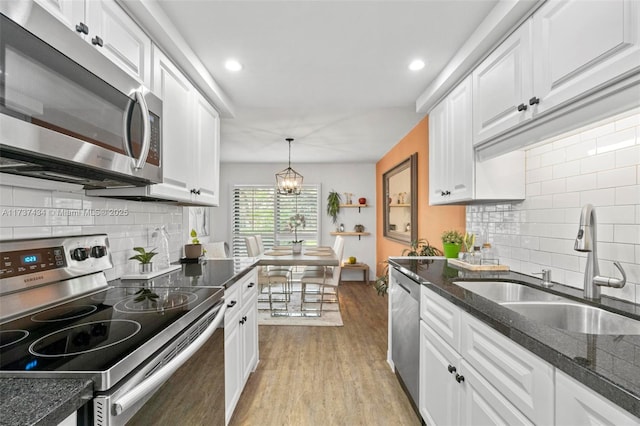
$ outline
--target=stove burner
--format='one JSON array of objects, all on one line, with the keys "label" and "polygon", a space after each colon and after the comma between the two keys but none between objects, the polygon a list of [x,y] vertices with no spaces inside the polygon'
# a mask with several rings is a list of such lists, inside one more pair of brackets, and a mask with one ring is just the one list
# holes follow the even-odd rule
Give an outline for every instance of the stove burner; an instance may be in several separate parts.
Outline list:
[{"label": "stove burner", "polygon": [[58,357],[82,354],[103,349],[125,341],[140,331],[141,326],[137,321],[117,320],[95,321],[64,328],[49,334],[35,341],[29,348],[29,352],[34,355],[44,357]]},{"label": "stove burner", "polygon": [[162,312],[186,307],[198,299],[197,294],[189,292],[173,291],[170,292],[166,289],[156,290],[156,292],[149,289],[140,289],[135,296],[116,304],[114,310],[124,313],[139,313]]},{"label": "stove burner", "polygon": [[36,314],[31,317],[31,320],[35,322],[52,322],[63,321],[81,317],[89,314],[97,310],[96,305],[82,305],[80,306],[66,306],[50,309]]},{"label": "stove burner", "polygon": [[0,349],[18,342],[26,338],[29,334],[29,332],[25,330],[5,330],[0,332]]}]

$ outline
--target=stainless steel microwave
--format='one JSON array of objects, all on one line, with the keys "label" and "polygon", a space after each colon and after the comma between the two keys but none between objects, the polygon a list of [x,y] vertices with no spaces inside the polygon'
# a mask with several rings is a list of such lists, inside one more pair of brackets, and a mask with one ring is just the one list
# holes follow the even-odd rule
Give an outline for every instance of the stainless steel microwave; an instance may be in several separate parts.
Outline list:
[{"label": "stainless steel microwave", "polygon": [[[16,18],[0,13],[0,172],[82,184],[86,188],[102,188],[145,185],[162,182],[162,101],[143,87],[139,82],[107,59],[102,54],[60,23],[47,20],[43,12],[34,7],[33,13],[21,14]],[[86,67],[99,71],[100,77]]]}]

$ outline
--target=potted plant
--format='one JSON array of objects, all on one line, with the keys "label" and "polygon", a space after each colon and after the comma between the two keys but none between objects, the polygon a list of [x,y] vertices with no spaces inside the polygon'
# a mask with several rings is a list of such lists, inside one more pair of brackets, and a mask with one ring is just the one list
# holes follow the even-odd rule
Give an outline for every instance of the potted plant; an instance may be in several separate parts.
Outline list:
[{"label": "potted plant", "polygon": [[191,240],[191,244],[185,244],[184,249],[185,254],[185,258],[193,259],[197,259],[201,256],[203,251],[202,249],[202,245],[197,237],[197,232],[193,228],[190,233]]},{"label": "potted plant", "polygon": [[329,194],[327,198],[327,214],[332,217],[332,221],[335,225],[337,222],[337,217],[340,210],[341,197],[339,193],[334,190],[332,190]]},{"label": "potted plant", "polygon": [[404,249],[402,254],[405,256],[442,256],[442,251],[435,247],[431,245],[428,240],[424,239],[413,240],[409,249]]},{"label": "potted plant", "polygon": [[297,231],[298,227],[305,228],[306,224],[304,215],[297,213],[295,215],[291,216],[289,220],[288,225],[290,232],[294,232],[294,239],[292,242],[292,253],[301,253],[302,245],[303,240],[298,240]]},{"label": "potted plant", "polygon": [[141,274],[144,273],[152,272],[153,268],[152,258],[156,255],[155,248],[150,250],[151,251],[147,251],[142,247],[134,247],[133,250],[139,253],[130,257],[129,260],[136,260],[140,262],[139,267],[139,271]]},{"label": "potted plant", "polygon": [[443,232],[441,237],[443,244],[444,254],[446,258],[457,258],[462,244],[464,239],[462,234],[456,230],[450,230]]}]

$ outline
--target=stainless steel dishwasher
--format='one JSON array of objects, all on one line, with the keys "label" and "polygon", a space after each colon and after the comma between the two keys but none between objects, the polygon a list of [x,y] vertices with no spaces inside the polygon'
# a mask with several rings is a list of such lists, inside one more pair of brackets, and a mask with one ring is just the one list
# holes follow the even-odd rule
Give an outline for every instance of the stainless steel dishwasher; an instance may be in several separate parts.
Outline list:
[{"label": "stainless steel dishwasher", "polygon": [[390,288],[392,332],[392,358],[397,376],[410,397],[414,408],[418,413],[419,393],[419,328],[420,314],[419,310],[420,290],[420,284],[405,275],[395,268],[391,268],[391,277],[393,284]]}]

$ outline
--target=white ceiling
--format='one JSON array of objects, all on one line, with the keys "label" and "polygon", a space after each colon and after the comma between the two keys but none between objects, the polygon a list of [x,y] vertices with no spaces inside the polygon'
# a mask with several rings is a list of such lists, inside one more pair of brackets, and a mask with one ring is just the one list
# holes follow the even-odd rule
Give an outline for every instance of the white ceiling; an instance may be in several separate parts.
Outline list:
[{"label": "white ceiling", "polygon": [[[416,100],[495,5],[498,0],[348,1],[267,1],[159,0],[160,5],[213,77],[233,103],[236,117],[221,120],[221,158],[223,162],[286,162],[288,148],[284,138],[292,137],[292,163],[301,162],[376,162],[407,133],[425,114],[416,114]],[[244,70],[233,74],[224,68],[224,61],[233,57],[243,64]],[[421,72],[408,71],[408,64],[417,57],[428,63]]]}]

